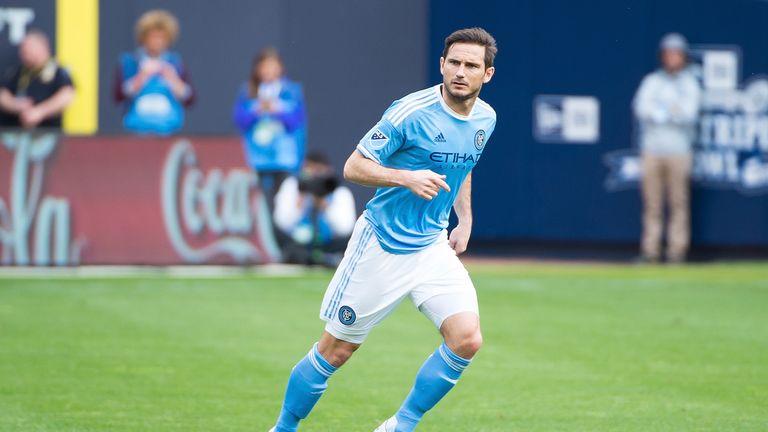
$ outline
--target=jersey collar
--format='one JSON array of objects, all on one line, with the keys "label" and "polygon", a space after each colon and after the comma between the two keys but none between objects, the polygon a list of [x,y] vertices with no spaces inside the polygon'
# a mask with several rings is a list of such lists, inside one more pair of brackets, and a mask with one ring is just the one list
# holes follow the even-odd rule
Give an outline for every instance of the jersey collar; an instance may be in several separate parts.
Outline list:
[{"label": "jersey collar", "polygon": [[445,101],[441,92],[442,84],[438,84],[433,87],[437,95],[441,105],[446,113],[459,120],[466,121],[470,119],[474,112],[476,104],[477,103],[473,104],[472,110],[470,111],[469,115],[462,115],[453,110]]}]

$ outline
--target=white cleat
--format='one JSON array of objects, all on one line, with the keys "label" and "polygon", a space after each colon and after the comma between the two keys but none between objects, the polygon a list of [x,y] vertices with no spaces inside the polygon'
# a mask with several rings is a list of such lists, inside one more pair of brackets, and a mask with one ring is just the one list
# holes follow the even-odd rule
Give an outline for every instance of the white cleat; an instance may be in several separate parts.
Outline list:
[{"label": "white cleat", "polygon": [[267,432],[275,432],[276,429],[277,428],[273,427]]},{"label": "white cleat", "polygon": [[388,419],[377,428],[373,431],[376,432],[395,432],[396,427],[398,423],[395,417],[394,416]]}]

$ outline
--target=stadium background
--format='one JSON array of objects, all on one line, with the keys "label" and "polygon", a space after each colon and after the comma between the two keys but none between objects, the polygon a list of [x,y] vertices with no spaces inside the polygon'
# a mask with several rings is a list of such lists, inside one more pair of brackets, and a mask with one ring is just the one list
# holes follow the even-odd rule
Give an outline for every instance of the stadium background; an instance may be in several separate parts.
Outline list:
[{"label": "stadium background", "polygon": [[[667,31],[681,31],[696,45],[737,47],[742,57],[740,85],[768,73],[768,2],[755,0],[592,1],[540,0],[461,2],[454,0],[207,1],[197,0],[0,0],[0,68],[14,58],[12,17],[33,9],[31,25],[52,34],[58,57],[72,69],[79,97],[66,116],[67,135],[52,145],[43,136],[24,141],[17,135],[0,133],[0,431],[266,431],[274,424],[290,369],[306,353],[321,329],[316,310],[333,272],[324,269],[282,266],[218,266],[17,268],[8,264],[224,264],[270,261],[270,249],[259,212],[228,214],[210,201],[258,197],[230,119],[233,98],[255,52],[269,44],[283,52],[290,76],[304,84],[310,115],[310,146],[328,151],[339,167],[359,138],[395,97],[435,82],[443,37],[458,26],[483,25],[499,40],[498,74],[482,94],[499,112],[499,124],[474,179],[475,232],[466,264],[479,294],[485,344],[457,388],[426,416],[418,431],[546,432],[647,431],[768,431],[768,280],[764,261],[668,265],[470,259],[483,250],[511,255],[522,249],[570,247],[574,258],[589,257],[589,245],[605,248],[601,257],[630,257],[638,248],[640,199],[635,186],[610,189],[610,155],[624,154],[634,145],[630,101],[641,77],[656,66],[657,39]],[[440,336],[415,308],[402,304],[333,378],[328,391],[302,427],[302,431],[372,430],[397,409],[423,360],[440,342]],[[181,135],[167,138],[129,136],[120,127],[120,110],[110,99],[117,53],[134,47],[132,24],[143,11],[156,7],[168,8],[181,19],[182,35],[177,47],[190,67],[199,98]],[[694,253],[727,246],[725,258],[754,247],[764,256],[768,241],[768,196],[762,188],[747,190],[718,182],[694,185]],[[536,102],[543,96],[589,95],[600,103],[599,139],[592,144],[549,142],[536,135]],[[217,187],[212,199],[178,185],[196,176]],[[210,214],[184,213],[191,202],[206,208]],[[31,180],[38,176],[43,188],[36,200]],[[355,187],[360,206],[372,191]]]},{"label": "stadium background", "polygon": [[[229,167],[236,167],[239,151],[231,116],[232,101],[256,51],[265,46],[276,46],[284,55],[289,75],[304,85],[309,113],[309,147],[326,151],[339,168],[359,138],[394,98],[438,81],[437,62],[445,35],[456,27],[481,24],[497,37],[500,47],[496,77],[482,95],[498,111],[499,125],[475,177],[474,202],[476,221],[472,240],[476,246],[534,244],[583,245],[633,250],[640,234],[640,200],[635,187],[615,191],[605,186],[612,170],[605,158],[612,152],[633,147],[630,102],[641,77],[656,66],[656,45],[661,35],[669,31],[683,32],[693,44],[736,46],[742,51],[741,81],[768,72],[768,58],[760,54],[768,48],[768,3],[748,0],[724,1],[597,1],[588,7],[563,0],[504,2],[485,2],[482,7],[468,9],[459,1],[339,1],[328,3],[297,1],[229,1],[225,7],[200,0],[130,0],[117,2],[34,0],[21,2],[5,0],[2,8],[33,8],[34,19],[29,25],[50,32],[58,49],[77,55],[63,54],[61,60],[72,69],[80,95],[66,122],[72,135],[94,135],[104,148],[126,144],[120,121],[121,108],[112,102],[113,73],[119,53],[134,47],[133,26],[137,17],[149,8],[164,7],[178,16],[183,32],[175,48],[183,54],[198,93],[197,104],[190,110],[180,138],[214,137],[229,156]],[[747,192],[712,184],[694,186],[692,203],[694,252],[714,247],[750,248],[764,251],[768,244],[768,196],[765,189]],[[593,144],[541,143],[533,134],[535,97],[553,95],[589,95],[600,101],[599,138]],[[6,28],[0,34],[0,59],[5,66],[15,53]],[[79,46],[87,28],[98,29],[98,41]],[[123,163],[127,173],[141,166],[138,154]],[[360,207],[372,191],[353,186]],[[12,154],[0,150],[0,165],[9,167]],[[85,69],[92,62],[99,69],[92,80]],[[3,175],[0,194],[7,194],[9,177]],[[157,196],[141,198],[156,207]],[[100,258],[90,262],[109,263],[111,258]],[[112,159],[115,168],[124,162]]]}]

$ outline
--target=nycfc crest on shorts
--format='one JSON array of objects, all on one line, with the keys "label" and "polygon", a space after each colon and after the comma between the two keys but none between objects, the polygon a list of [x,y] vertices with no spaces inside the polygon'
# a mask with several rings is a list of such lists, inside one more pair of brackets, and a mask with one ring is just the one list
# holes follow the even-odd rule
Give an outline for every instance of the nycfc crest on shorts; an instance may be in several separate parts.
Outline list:
[{"label": "nycfc crest on shorts", "polygon": [[352,325],[356,319],[356,315],[354,311],[351,307],[344,305],[339,310],[339,320],[342,324],[347,325]]}]

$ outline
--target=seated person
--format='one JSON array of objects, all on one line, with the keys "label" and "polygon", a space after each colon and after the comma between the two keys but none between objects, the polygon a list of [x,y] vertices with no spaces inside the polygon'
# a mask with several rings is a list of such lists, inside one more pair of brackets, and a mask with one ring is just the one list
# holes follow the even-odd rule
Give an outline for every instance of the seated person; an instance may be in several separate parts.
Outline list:
[{"label": "seated person", "polygon": [[349,188],[341,185],[325,155],[313,152],[308,155],[298,178],[291,176],[284,180],[275,197],[274,222],[277,229],[277,237],[282,246],[286,262],[337,266],[347,242],[353,230],[357,217],[354,198]]},{"label": "seated person", "polygon": [[125,104],[125,112],[123,122],[125,128],[135,133],[167,135],[175,132],[183,126],[185,113],[184,108],[193,102],[193,89],[189,82],[188,75],[179,54],[167,50],[176,39],[179,31],[177,19],[167,11],[153,10],[142,15],[136,25],[136,37],[140,46],[136,51],[122,54],[116,75],[115,86],[115,100]]},{"label": "seated person", "polygon": [[13,66],[6,71],[0,83],[0,127],[12,128],[17,127],[33,128],[37,127],[61,130],[63,110],[73,101],[75,93],[72,81],[67,71],[57,64],[51,56],[49,40],[44,33],[30,30],[21,42],[19,48],[20,64]]}]

